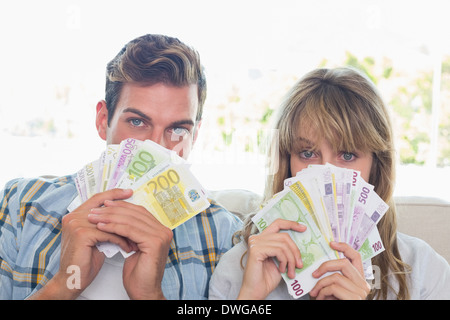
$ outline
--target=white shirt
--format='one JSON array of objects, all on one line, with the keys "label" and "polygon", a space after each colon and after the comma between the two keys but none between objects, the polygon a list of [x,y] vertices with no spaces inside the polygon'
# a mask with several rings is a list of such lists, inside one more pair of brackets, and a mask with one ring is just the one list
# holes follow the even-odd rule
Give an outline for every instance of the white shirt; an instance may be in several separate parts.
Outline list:
[{"label": "white shirt", "polygon": [[78,298],[80,300],[130,300],[123,284],[122,273],[124,261],[124,258],[119,252],[111,258],[106,258],[98,274],[93,281],[81,294]]},{"label": "white shirt", "polygon": [[[400,233],[397,236],[398,242],[398,246],[402,260],[412,268],[412,272],[408,275],[410,295],[413,300],[436,299],[450,299],[450,264],[423,240]],[[225,254],[221,259],[211,279],[209,295],[209,299],[236,299],[240,290],[242,282],[244,270],[241,266],[241,259],[247,248],[245,242],[240,242]],[[288,292],[285,282],[282,280],[276,289],[269,294],[266,300],[286,300],[293,299]],[[394,276],[390,276],[390,284],[397,290],[398,284]],[[388,299],[396,299],[395,293],[391,291],[388,294]],[[302,299],[309,299],[309,295],[304,295]],[[246,255],[243,260],[244,266],[246,262]]]}]

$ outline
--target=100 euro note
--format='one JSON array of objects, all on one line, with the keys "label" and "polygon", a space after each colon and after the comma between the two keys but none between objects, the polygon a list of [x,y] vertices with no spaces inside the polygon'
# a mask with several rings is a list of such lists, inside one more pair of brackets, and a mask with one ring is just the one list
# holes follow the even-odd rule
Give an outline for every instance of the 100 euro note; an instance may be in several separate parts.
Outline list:
[{"label": "100 euro note", "polygon": [[118,188],[129,188],[145,174],[157,166],[168,161],[175,163],[184,163],[184,159],[180,157],[174,152],[165,148],[158,144],[150,140],[146,140],[141,144],[139,146],[118,182],[117,185]]},{"label": "100 euro note", "polygon": [[305,225],[307,228],[305,232],[300,232],[286,231],[290,236],[300,250],[303,264],[303,268],[296,268],[296,275],[294,279],[290,279],[285,272],[282,276],[287,285],[288,290],[291,296],[295,298],[299,298],[308,293],[319,280],[311,275],[323,262],[336,258],[335,251],[331,249],[313,219],[309,212],[295,193],[289,189],[285,189],[263,207],[252,219],[261,232],[274,221],[279,218],[298,222]]}]

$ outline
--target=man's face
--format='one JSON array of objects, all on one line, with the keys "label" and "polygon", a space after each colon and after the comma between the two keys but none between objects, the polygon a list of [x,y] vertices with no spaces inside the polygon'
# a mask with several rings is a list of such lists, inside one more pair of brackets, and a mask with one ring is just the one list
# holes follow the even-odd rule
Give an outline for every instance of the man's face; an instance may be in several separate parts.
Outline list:
[{"label": "man's face", "polygon": [[134,138],[140,140],[151,140],[169,149],[174,150],[185,159],[188,157],[196,138],[200,123],[195,121],[198,107],[197,85],[178,87],[158,83],[150,86],[145,86],[134,84],[125,84],[123,88],[112,119],[109,126],[107,125],[108,112],[104,101],[98,102],[96,123],[99,134],[102,139],[106,140],[108,144],[118,144],[126,138]]}]

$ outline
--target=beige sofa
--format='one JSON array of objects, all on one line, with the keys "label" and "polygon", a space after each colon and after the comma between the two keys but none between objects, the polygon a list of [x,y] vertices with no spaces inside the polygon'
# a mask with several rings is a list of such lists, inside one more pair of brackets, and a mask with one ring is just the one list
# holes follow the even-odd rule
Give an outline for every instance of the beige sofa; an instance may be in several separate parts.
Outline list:
[{"label": "beige sofa", "polygon": [[[426,197],[395,197],[397,207],[398,217],[399,231],[425,240],[429,244],[450,263],[450,203],[441,199]],[[227,190],[211,191],[211,197],[230,211],[234,213],[242,219],[249,213],[258,209],[261,200],[261,196],[250,191],[239,189],[231,189]]]}]

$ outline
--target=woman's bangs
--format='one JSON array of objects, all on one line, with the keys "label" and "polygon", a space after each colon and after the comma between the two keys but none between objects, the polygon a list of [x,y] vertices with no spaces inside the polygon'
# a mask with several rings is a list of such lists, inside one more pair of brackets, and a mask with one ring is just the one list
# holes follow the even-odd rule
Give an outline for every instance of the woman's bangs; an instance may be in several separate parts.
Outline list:
[{"label": "woman's bangs", "polygon": [[370,141],[373,136],[373,127],[369,124],[363,124],[357,114],[352,107],[334,104],[329,104],[325,105],[323,101],[319,103],[307,103],[298,116],[298,132],[310,137],[314,137],[314,141],[318,142],[323,139],[329,142],[333,148],[335,152],[347,151],[345,152],[364,151],[371,150],[375,141]]}]

